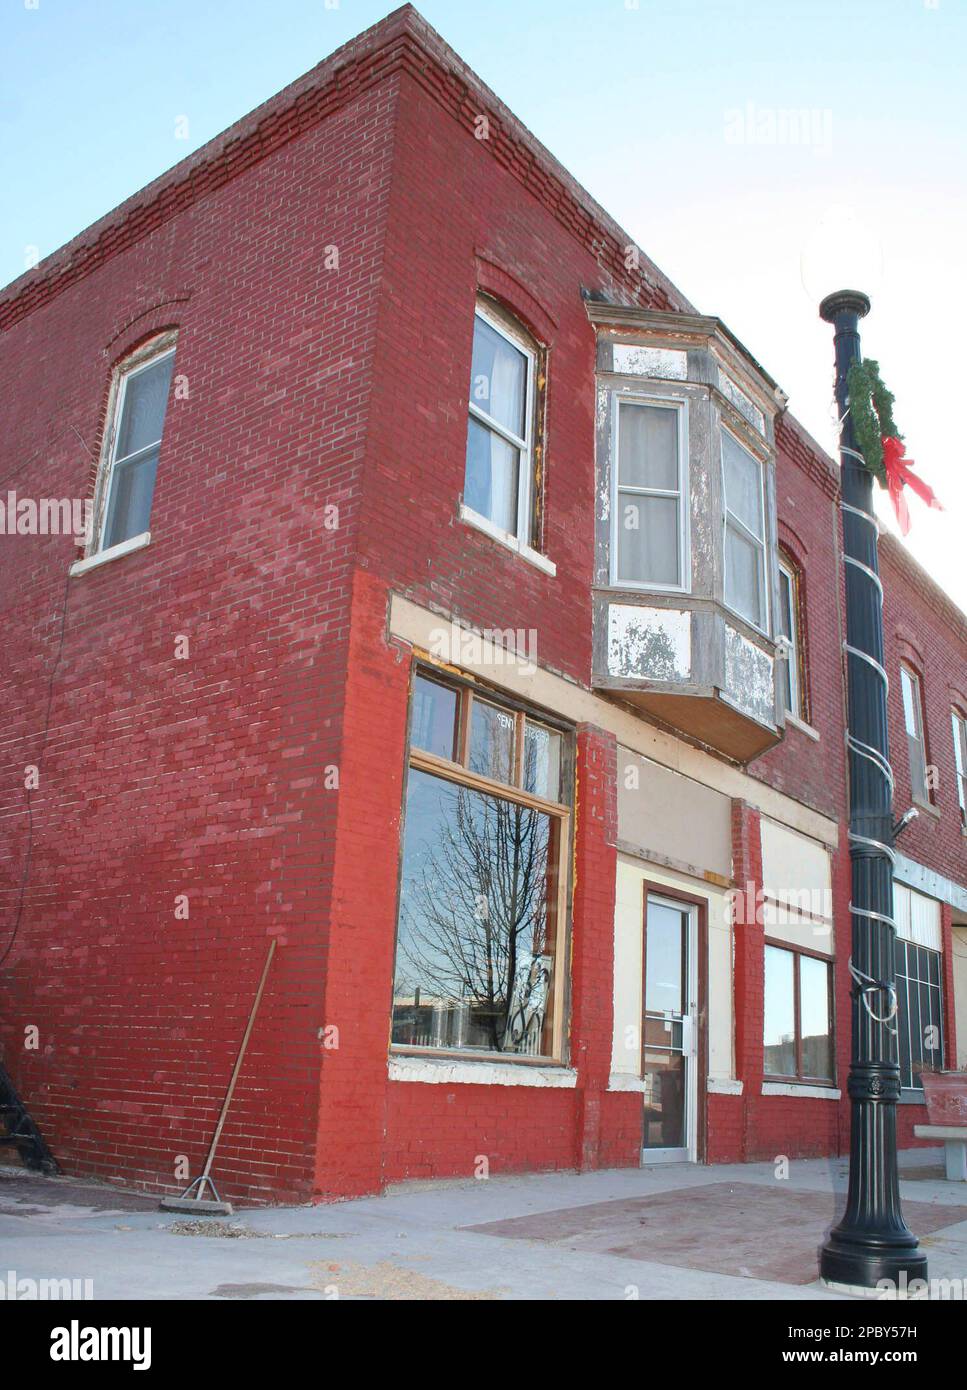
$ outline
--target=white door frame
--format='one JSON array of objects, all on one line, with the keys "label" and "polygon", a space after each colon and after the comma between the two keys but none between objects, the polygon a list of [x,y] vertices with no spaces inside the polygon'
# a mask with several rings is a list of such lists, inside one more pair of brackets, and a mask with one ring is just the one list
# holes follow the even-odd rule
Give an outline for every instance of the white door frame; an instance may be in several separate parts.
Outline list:
[{"label": "white door frame", "polygon": [[[682,1049],[685,1055],[686,1121],[686,1143],[684,1147],[662,1149],[641,1147],[641,1166],[670,1162],[697,1162],[698,1125],[699,989],[699,909],[697,904],[675,897],[666,897],[646,885],[644,889],[642,955],[642,967],[646,980],[648,911],[649,905],[653,902],[687,916],[687,1011],[683,1018]],[[642,996],[642,1029],[644,1026],[645,1000]],[[644,1076],[644,1042],[642,1048],[642,1080]]]}]

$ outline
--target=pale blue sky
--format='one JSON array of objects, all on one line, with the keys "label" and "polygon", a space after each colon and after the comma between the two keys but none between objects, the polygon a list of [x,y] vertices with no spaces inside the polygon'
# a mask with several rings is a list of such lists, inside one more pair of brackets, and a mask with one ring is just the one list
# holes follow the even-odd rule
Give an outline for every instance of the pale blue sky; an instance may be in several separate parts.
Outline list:
[{"label": "pale blue sky", "polygon": [[[875,295],[863,342],[897,396],[897,417],[910,453],[947,504],[946,514],[927,513],[914,501],[913,551],[966,607],[967,577],[961,533],[967,502],[962,426],[945,386],[959,359],[959,325],[967,316],[965,150],[967,146],[967,0],[666,0],[425,0],[424,16],[626,229],[702,311],[721,315],[791,395],[791,408],[829,448],[830,338],[802,287],[800,256],[816,225],[834,205],[854,214],[876,242],[868,285]],[[394,7],[378,0],[55,0],[0,0],[0,284],[19,276],[33,246],[45,255]],[[175,138],[181,117],[188,117],[188,140]]]}]

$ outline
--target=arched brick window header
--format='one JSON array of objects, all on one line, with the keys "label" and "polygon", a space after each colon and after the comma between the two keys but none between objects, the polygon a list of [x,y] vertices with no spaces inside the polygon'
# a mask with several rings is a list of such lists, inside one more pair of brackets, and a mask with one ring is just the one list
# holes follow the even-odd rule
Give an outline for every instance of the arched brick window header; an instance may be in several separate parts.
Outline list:
[{"label": "arched brick window header", "polygon": [[556,334],[557,324],[529,289],[510,273],[489,259],[476,255],[476,284],[478,294],[492,298],[508,313],[512,315],[534,338],[537,343],[545,348],[550,346]]}]

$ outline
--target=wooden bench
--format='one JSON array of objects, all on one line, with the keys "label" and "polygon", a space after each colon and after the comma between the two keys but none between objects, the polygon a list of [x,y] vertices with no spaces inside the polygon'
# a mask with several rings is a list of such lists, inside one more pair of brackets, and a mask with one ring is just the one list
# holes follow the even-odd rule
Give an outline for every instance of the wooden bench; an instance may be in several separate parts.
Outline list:
[{"label": "wooden bench", "polygon": [[951,1181],[967,1181],[967,1125],[948,1125],[918,1124],[913,1127],[916,1138],[940,1140],[944,1142],[945,1150],[946,1178]]}]

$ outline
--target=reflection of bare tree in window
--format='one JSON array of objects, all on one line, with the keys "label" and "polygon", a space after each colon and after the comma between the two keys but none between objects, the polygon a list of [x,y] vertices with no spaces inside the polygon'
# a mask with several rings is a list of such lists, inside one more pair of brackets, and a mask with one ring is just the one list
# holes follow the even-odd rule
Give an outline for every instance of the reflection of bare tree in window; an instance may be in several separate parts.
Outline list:
[{"label": "reflection of bare tree in window", "polygon": [[402,901],[396,995],[421,993],[425,1002],[468,1004],[474,1028],[485,1035],[477,1044],[494,1051],[539,1052],[550,984],[550,961],[547,951],[547,884],[549,861],[550,819],[544,813],[427,777],[427,785],[439,793],[441,810],[433,843],[407,876]]}]

